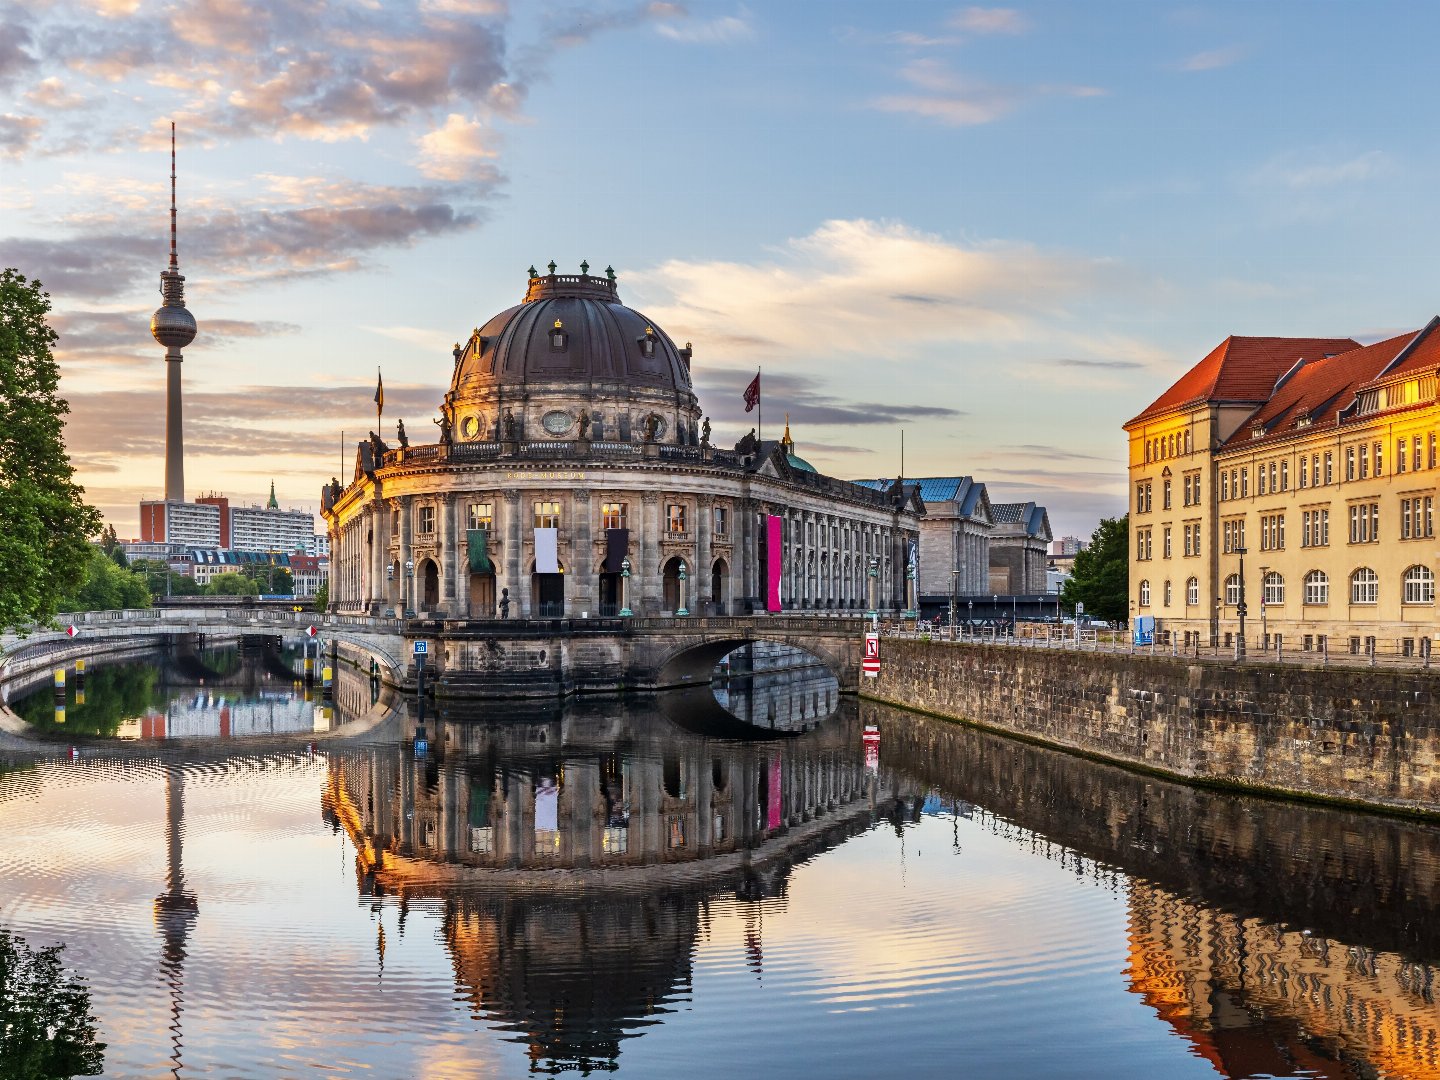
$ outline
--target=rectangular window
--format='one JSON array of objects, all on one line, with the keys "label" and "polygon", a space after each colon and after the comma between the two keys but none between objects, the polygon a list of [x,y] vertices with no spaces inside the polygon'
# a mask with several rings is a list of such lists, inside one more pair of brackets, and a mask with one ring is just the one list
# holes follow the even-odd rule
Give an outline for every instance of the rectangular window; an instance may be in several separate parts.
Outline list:
[{"label": "rectangular window", "polygon": [[667,532],[671,534],[683,534],[687,531],[686,526],[686,507],[682,504],[667,504]]},{"label": "rectangular window", "polygon": [[1172,532],[1171,527],[1167,526],[1163,528],[1162,539],[1163,558],[1170,559],[1172,552]]},{"label": "rectangular window", "polygon": [[1406,498],[1401,500],[1401,539],[1409,539],[1412,537],[1411,526],[1411,521],[1412,501],[1418,504],[1418,500],[1413,500]]},{"label": "rectangular window", "polygon": [[713,524],[714,534],[718,537],[728,536],[728,511],[726,507],[722,506],[715,506],[713,509]]},{"label": "rectangular window", "polygon": [[1317,531],[1317,537],[1316,546],[1328,546],[1329,540],[1328,525],[1329,527],[1329,513],[1328,509],[1319,511],[1319,525]]},{"label": "rectangular window", "polygon": [[1359,448],[1359,478],[1363,480],[1369,477],[1369,448],[1368,444],[1362,444]]},{"label": "rectangular window", "polygon": [[620,502],[601,503],[602,529],[627,529],[627,504]]},{"label": "rectangular window", "polygon": [[1192,498],[1192,505],[1199,505],[1201,500],[1201,478],[1198,473],[1192,476],[1193,483]]},{"label": "rectangular window", "polygon": [[1424,499],[1424,536],[1428,537],[1434,537],[1433,518],[1433,506],[1434,498],[1427,495]]},{"label": "rectangular window", "polygon": [[1362,507],[1358,505],[1353,505],[1349,507],[1350,519],[1350,524],[1349,543],[1360,543],[1361,531],[1361,519]]},{"label": "rectangular window", "polygon": [[493,503],[470,503],[467,508],[467,528],[472,531],[491,531],[493,522]]},{"label": "rectangular window", "polygon": [[1422,437],[1419,435],[1415,435],[1412,443],[1413,459],[1413,467],[1416,472],[1422,470]]},{"label": "rectangular window", "polygon": [[1346,454],[1346,472],[1345,476],[1346,482],[1356,480],[1356,451],[1354,447],[1347,447],[1345,452]]},{"label": "rectangular window", "polygon": [[537,501],[533,503],[534,513],[534,528],[559,528],[560,522],[560,505],[558,501]]},{"label": "rectangular window", "polygon": [[1377,477],[1383,476],[1383,444],[1378,441],[1374,443],[1373,450],[1374,475]]},{"label": "rectangular window", "polygon": [[1145,485],[1145,510],[1148,514],[1152,509],[1152,484],[1148,482]]},{"label": "rectangular window", "polygon": [[1284,492],[1289,490],[1289,477],[1288,460],[1280,462],[1280,490]]},{"label": "rectangular window", "polygon": [[1404,474],[1407,470],[1407,439],[1403,438],[1398,438],[1396,445],[1396,457],[1395,470],[1396,474]]},{"label": "rectangular window", "polygon": [[1271,462],[1268,468],[1270,484],[1270,488],[1272,492],[1279,491],[1277,465],[1275,462]]},{"label": "rectangular window", "polygon": [[1433,469],[1437,467],[1437,448],[1437,434],[1432,432],[1428,437],[1428,460],[1427,467]]},{"label": "rectangular window", "polygon": [[1248,496],[1248,466],[1240,469],[1240,497],[1244,498]]},{"label": "rectangular window", "polygon": [[1257,471],[1257,493],[1262,496],[1268,494],[1267,477],[1267,469],[1262,464]]},{"label": "rectangular window", "polygon": [[1324,455],[1324,484],[1329,485],[1334,482],[1333,478],[1334,474],[1333,467],[1333,451],[1326,451]]},{"label": "rectangular window", "polygon": [[1300,459],[1299,485],[1302,489],[1308,487],[1309,469],[1309,458],[1302,455]]},{"label": "rectangular window", "polygon": [[1171,509],[1172,497],[1172,481],[1168,478],[1163,480],[1162,485],[1162,509],[1167,510]]},{"label": "rectangular window", "polygon": [[1230,485],[1228,472],[1222,472],[1221,477],[1221,501],[1228,501],[1230,497]]},{"label": "rectangular window", "polygon": [[417,506],[417,532],[421,535],[430,535],[435,532],[436,508],[432,505]]}]

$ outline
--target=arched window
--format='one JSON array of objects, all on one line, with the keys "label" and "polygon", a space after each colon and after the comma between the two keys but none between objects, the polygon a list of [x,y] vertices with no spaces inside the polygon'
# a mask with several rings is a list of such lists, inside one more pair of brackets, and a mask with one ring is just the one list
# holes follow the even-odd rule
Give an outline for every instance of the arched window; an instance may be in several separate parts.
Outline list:
[{"label": "arched window", "polygon": [[1226,606],[1238,606],[1241,594],[1240,585],[1240,578],[1238,574],[1233,574],[1226,578],[1224,593]]},{"label": "arched window", "polygon": [[1172,584],[1170,580],[1166,580],[1163,584],[1163,606],[1170,607],[1172,603]]},{"label": "arched window", "polygon": [[1151,596],[1150,584],[1148,579],[1141,581],[1139,587],[1139,606],[1146,607],[1150,606]]},{"label": "arched window", "polygon": [[1358,605],[1375,605],[1378,601],[1378,576],[1374,570],[1363,566],[1352,573],[1351,578],[1351,603]]},{"label": "arched window", "polygon": [[1267,605],[1284,605],[1284,580],[1281,574],[1275,571],[1270,571],[1264,575],[1262,586],[1262,594],[1263,602]]},{"label": "arched window", "polygon": [[1192,577],[1188,579],[1186,587],[1186,602],[1188,606],[1198,606],[1199,602],[1199,584],[1198,577]]},{"label": "arched window", "polygon": [[1434,600],[1435,578],[1433,573],[1427,566],[1415,565],[1406,570],[1403,581],[1403,596],[1405,604],[1433,604]]},{"label": "arched window", "polygon": [[1309,605],[1327,605],[1329,598],[1329,586],[1328,575],[1324,572],[1317,569],[1307,574],[1304,580],[1304,604]]},{"label": "arched window", "polygon": [[1193,452],[1192,432],[1187,428],[1184,435],[1184,452],[1188,454]]}]

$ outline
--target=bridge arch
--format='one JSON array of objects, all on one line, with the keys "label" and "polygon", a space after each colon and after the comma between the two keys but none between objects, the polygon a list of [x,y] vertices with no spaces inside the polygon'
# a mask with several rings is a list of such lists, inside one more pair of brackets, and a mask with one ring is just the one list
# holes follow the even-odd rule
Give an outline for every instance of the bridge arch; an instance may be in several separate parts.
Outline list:
[{"label": "bridge arch", "polygon": [[842,689],[854,689],[855,679],[852,669],[859,659],[848,655],[852,650],[835,648],[832,642],[824,638],[796,634],[755,632],[747,634],[721,634],[712,638],[692,639],[664,652],[655,666],[653,684],[657,687],[692,685],[710,683],[716,664],[725,656],[743,646],[760,642],[786,645],[805,653],[827,668],[837,679]]}]

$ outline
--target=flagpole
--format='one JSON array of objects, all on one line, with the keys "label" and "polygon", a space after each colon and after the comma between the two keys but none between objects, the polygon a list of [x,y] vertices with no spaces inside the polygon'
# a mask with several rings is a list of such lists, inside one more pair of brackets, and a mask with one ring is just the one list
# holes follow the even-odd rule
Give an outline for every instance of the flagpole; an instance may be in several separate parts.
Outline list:
[{"label": "flagpole", "polygon": [[[757,428],[758,440],[763,443],[763,383],[762,381],[757,396]],[[761,372],[761,368],[757,365],[757,380],[760,380]]]}]

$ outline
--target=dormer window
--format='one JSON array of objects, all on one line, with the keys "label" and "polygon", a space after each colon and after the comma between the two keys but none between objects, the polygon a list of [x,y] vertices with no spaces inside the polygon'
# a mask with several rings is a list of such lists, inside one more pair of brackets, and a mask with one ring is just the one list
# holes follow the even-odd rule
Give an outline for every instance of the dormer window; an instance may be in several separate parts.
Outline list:
[{"label": "dormer window", "polygon": [[655,357],[655,330],[651,327],[647,326],[645,330],[645,334],[642,338],[638,339],[642,357],[649,359]]},{"label": "dormer window", "polygon": [[1264,423],[1257,422],[1253,424],[1252,423],[1251,434],[1252,439],[1262,438],[1265,433]]},{"label": "dormer window", "polygon": [[552,351],[563,351],[567,348],[568,334],[564,329],[562,320],[556,319],[550,332],[550,344]]}]

